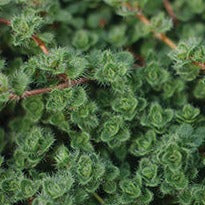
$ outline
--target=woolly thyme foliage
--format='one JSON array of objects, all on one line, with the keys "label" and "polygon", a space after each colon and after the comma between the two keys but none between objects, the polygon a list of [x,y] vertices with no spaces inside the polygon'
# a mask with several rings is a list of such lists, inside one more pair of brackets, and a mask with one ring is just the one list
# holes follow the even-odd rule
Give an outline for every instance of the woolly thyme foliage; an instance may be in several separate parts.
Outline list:
[{"label": "woolly thyme foliage", "polygon": [[[204,168],[205,164],[204,155],[205,136],[204,119],[205,80],[204,79],[205,57],[203,37],[205,31],[202,24],[205,8],[201,0],[192,1],[178,0],[169,1],[176,18],[167,9],[167,1],[129,0],[81,0],[77,1],[73,0],[2,0],[0,4],[1,43],[0,50],[0,204],[9,205],[19,204],[46,205],[80,205],[84,204],[93,205],[101,204],[112,205],[142,205],[161,204],[200,205],[205,203]],[[170,51],[166,45],[174,49]],[[168,36],[173,38],[175,45]],[[177,26],[175,18],[179,19]]]},{"label": "woolly thyme foliage", "polygon": [[116,147],[120,145],[123,142],[128,140],[130,136],[129,130],[127,129],[125,125],[123,125],[123,121],[121,117],[119,116],[110,116],[110,119],[105,122],[103,126],[103,129],[100,136],[102,141],[107,142],[110,147]]},{"label": "woolly thyme foliage", "polygon": [[[31,180],[23,177],[24,176],[14,176],[10,178],[2,180],[2,191],[4,191],[0,193],[6,193],[8,194],[7,197],[10,197],[10,202],[11,200],[14,204],[16,201],[23,200],[32,196],[36,193],[39,188],[39,183],[37,180],[35,183]],[[6,200],[5,198],[1,198],[1,202],[6,202]],[[15,198],[14,196],[15,194]]]},{"label": "woolly thyme foliage", "polygon": [[48,99],[46,104],[46,108],[48,111],[52,111],[56,112],[57,111],[61,111],[65,108],[67,104],[69,99],[71,98],[72,94],[72,89],[71,91],[68,87],[67,89],[61,90],[56,89],[54,90],[50,93],[49,94]]},{"label": "woolly thyme foliage", "polygon": [[159,178],[157,177],[158,167],[157,165],[149,161],[151,160],[145,158],[140,161],[139,170],[140,174],[141,173],[142,178],[145,182],[146,185],[152,187],[154,187],[158,185],[159,183]]},{"label": "woolly thyme foliage", "polygon": [[34,121],[35,122],[39,120],[42,116],[44,108],[44,104],[42,98],[42,96],[36,96],[29,98],[25,99],[22,103],[22,105],[26,112],[26,117],[30,120]]},{"label": "woolly thyme foliage", "polygon": [[[127,61],[121,61],[122,59],[122,57],[117,54],[113,54],[109,49],[98,56],[98,62],[96,62],[99,68],[95,74],[95,77],[98,81],[106,84],[110,84],[115,88],[114,86],[120,82],[123,83],[123,80],[126,81],[126,77],[128,70],[130,66],[133,62],[132,58],[129,57],[125,60]],[[127,54],[125,53],[124,53],[125,55]]]},{"label": "woolly thyme foliage", "polygon": [[23,94],[23,93],[26,89],[28,86],[28,85],[30,82],[29,76],[27,75],[26,74],[24,71],[19,71],[15,72],[11,78],[11,82],[10,83],[12,87],[13,92],[18,95],[19,95],[19,96]]},{"label": "woolly thyme foliage", "polygon": [[52,5],[55,4],[56,2],[55,0],[52,2],[53,4],[49,4],[49,0],[27,0],[29,1],[25,0],[14,0],[21,5],[30,7],[32,8],[42,10],[40,9],[45,9],[46,5],[47,6],[46,10],[47,9]]},{"label": "woolly thyme foliage", "polygon": [[112,108],[114,111],[119,113],[123,115],[126,121],[127,120],[132,120],[136,113],[135,112],[136,106],[137,108],[138,103],[137,99],[133,96],[135,95],[130,94],[130,95],[123,96],[123,95],[118,98],[115,99],[112,103]]},{"label": "woolly thyme foliage", "polygon": [[0,73],[0,111],[3,107],[4,103],[8,101],[9,93],[9,81],[7,77],[7,76],[2,73]]},{"label": "woolly thyme foliage", "polygon": [[53,135],[49,129],[46,129],[42,130],[41,128],[35,127],[29,132],[31,133],[19,133],[16,140],[16,145],[17,143],[18,147],[15,152],[14,157],[14,162],[18,168],[23,169],[25,165],[27,168],[31,167],[35,167],[40,161],[53,143],[54,139]]},{"label": "woolly thyme foliage", "polygon": [[71,187],[74,181],[70,173],[71,172],[65,171],[59,171],[53,176],[49,176],[44,179],[43,184],[43,195],[47,196],[48,198],[55,199],[60,197],[61,196],[62,196],[71,189]]},{"label": "woolly thyme foliage", "polygon": [[154,31],[152,30],[162,33],[164,33],[168,31],[172,28],[172,20],[170,18],[166,18],[164,13],[159,13],[158,15],[151,18],[151,24],[146,28],[150,31]]},{"label": "woolly thyme foliage", "polygon": [[8,4],[10,1],[11,0],[2,0],[0,3],[1,6]]},{"label": "woolly thyme foliage", "polygon": [[64,73],[66,68],[65,56],[66,54],[64,53],[66,53],[65,49],[52,49],[48,55],[43,54],[39,54],[41,55],[37,57],[33,59],[32,58],[32,63],[34,63],[36,68],[37,68],[50,72],[55,75],[56,74]]},{"label": "woolly thyme foliage", "polygon": [[150,153],[150,152],[154,150],[156,139],[156,135],[154,131],[152,130],[150,130],[145,133],[146,134],[140,133],[136,140],[132,143],[130,147],[130,151],[133,155],[138,156],[143,156]]},{"label": "woolly thyme foliage", "polygon": [[106,176],[105,180],[106,180],[104,184],[103,185],[103,190],[108,193],[111,194],[116,192],[117,188],[116,178],[118,178],[120,174],[120,172],[119,168],[110,163],[106,164],[106,171],[105,176]]},{"label": "woolly thyme foliage", "polygon": [[80,30],[76,32],[72,40],[74,42],[72,43],[75,48],[84,51],[88,50],[90,47],[96,44],[98,40],[98,36],[96,34],[88,32],[89,31],[82,30]]},{"label": "woolly thyme foliage", "polygon": [[[152,61],[147,65],[146,66],[144,70],[145,76],[146,79],[149,85],[154,89],[158,91],[161,90],[164,84],[166,85],[165,82],[167,82],[169,78],[169,73],[156,62]],[[173,88],[172,90],[174,90]]]},{"label": "woolly thyme foliage", "polygon": [[[78,184],[86,185],[85,186],[86,191],[92,193],[96,191],[100,184],[103,176],[105,172],[105,168],[104,163],[101,162],[99,158],[96,154],[86,155],[88,154],[82,154],[76,162]],[[74,167],[73,167],[74,169],[76,168]]]},{"label": "woolly thyme foliage", "polygon": [[205,89],[205,84],[204,79],[200,79],[197,83],[194,89],[193,95],[194,93],[195,98],[200,99],[202,99],[202,101],[205,97],[204,92],[203,92]]},{"label": "woolly thyme foliage", "polygon": [[144,115],[141,120],[141,124],[144,126],[147,126],[152,128],[155,129],[156,132],[161,133],[165,132],[165,128],[167,125],[172,119],[174,114],[173,115],[173,110],[169,109],[165,109],[163,110],[161,106],[157,103],[153,103],[152,105],[151,103],[150,109],[147,115]]},{"label": "woolly thyme foliage", "polygon": [[177,116],[179,123],[180,121],[182,122],[189,123],[193,123],[198,120],[200,112],[201,111],[197,108],[194,108],[192,105],[188,104],[184,106],[182,111],[180,111],[176,114],[176,118]]},{"label": "woolly thyme foliage", "polygon": [[197,66],[197,62],[203,62],[205,61],[204,56],[205,49],[204,46],[200,40],[194,39],[192,38],[190,39],[186,41],[181,41],[178,46],[176,50],[171,53],[170,56],[173,60],[174,61],[174,65],[173,66],[177,73],[178,74],[184,79],[188,81],[195,79],[198,75],[201,67]]},{"label": "woolly thyme foliage", "polygon": [[30,40],[31,42],[31,38],[34,33],[39,30],[40,26],[42,26],[43,20],[40,16],[36,15],[36,14],[35,10],[30,9],[28,10],[24,10],[22,14],[20,15],[14,16],[11,21],[11,25],[13,32],[13,44],[16,46],[28,46],[29,42]]}]

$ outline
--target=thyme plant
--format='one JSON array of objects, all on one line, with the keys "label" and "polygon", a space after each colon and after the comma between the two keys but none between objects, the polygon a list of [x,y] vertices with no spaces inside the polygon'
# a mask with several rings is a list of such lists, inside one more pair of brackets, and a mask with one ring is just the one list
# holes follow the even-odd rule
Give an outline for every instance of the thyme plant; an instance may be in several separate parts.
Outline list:
[{"label": "thyme plant", "polygon": [[176,204],[181,205],[205,205],[205,111],[204,107],[205,93],[205,48],[203,39],[205,35],[204,22],[205,3],[201,0],[153,0],[0,0],[0,205],[150,205]]}]

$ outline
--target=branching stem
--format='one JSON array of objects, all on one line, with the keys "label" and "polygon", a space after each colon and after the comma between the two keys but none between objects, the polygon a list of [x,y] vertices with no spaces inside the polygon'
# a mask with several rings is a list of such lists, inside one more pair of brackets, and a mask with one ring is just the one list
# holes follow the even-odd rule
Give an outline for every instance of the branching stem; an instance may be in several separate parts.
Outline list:
[{"label": "branching stem", "polygon": [[58,89],[60,90],[71,87],[82,84],[86,83],[90,80],[86,78],[79,78],[81,79],[69,81],[65,82],[53,87],[49,87],[45,88],[35,89],[30,91],[26,91],[20,96],[19,96],[15,94],[11,94],[9,97],[10,100],[18,100],[32,96],[35,96],[36,95],[48,93],[54,90],[54,89]]},{"label": "branching stem", "polygon": [[[77,79],[79,80],[74,80],[70,82],[65,74],[61,74],[57,76],[64,81],[60,84],[52,88],[45,88],[37,89],[29,91],[25,91],[22,96],[19,96],[15,94],[11,94],[9,97],[10,100],[19,100],[27,97],[36,95],[50,92],[54,89],[62,89],[79,84],[81,84],[88,81],[89,80],[85,78]],[[34,41],[39,47],[45,55],[47,55],[49,54],[49,50],[47,48],[45,44],[38,36],[34,34],[33,36],[32,34],[32,38]],[[11,22],[9,20],[2,18],[0,18],[0,24],[3,24],[9,26],[11,25]]]},{"label": "branching stem", "polygon": [[[172,49],[174,50],[177,49],[177,45],[168,37],[163,33],[159,33],[155,31],[152,31],[153,35],[158,39],[167,45]],[[149,19],[144,15],[140,9],[141,8],[137,8],[137,11],[136,17],[144,24],[146,25],[150,25],[151,23]],[[193,64],[200,67],[201,70],[205,70],[205,63],[192,61]],[[128,3],[126,3],[125,6],[131,11],[132,11],[136,10],[136,8],[134,8]]]},{"label": "branching stem", "polygon": [[[152,31],[155,37],[163,42],[167,45],[172,49],[176,49],[177,47],[175,43],[169,38],[166,35],[162,33],[158,33],[154,31]],[[146,25],[150,25],[151,23],[149,19],[148,20],[140,10],[136,15],[137,18]]]},{"label": "branching stem", "polygon": [[[172,49],[176,49],[177,47],[175,43],[163,33],[159,33],[155,31],[152,31],[153,35],[158,39],[165,43],[167,45]],[[135,16],[144,24],[146,25],[150,25],[151,23],[149,19],[144,15],[140,9],[141,8],[137,8],[137,13],[136,14]],[[134,8],[128,3],[126,3],[125,6],[131,11],[132,11],[136,10],[136,8]]]}]

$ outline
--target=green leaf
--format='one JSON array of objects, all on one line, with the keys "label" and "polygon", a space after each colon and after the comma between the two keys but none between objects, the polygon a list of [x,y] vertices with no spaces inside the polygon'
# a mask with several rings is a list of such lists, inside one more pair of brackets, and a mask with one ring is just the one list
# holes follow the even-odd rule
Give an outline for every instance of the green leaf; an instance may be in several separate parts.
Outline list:
[{"label": "green leaf", "polygon": [[82,155],[79,160],[78,163],[77,171],[78,177],[80,184],[84,185],[88,183],[92,178],[93,170],[94,172],[93,167],[93,163],[89,156],[85,155]]},{"label": "green leaf", "polygon": [[136,113],[136,111],[135,110],[138,104],[138,100],[131,94],[129,95],[123,95],[116,98],[112,103],[112,109],[116,112],[122,115],[125,119],[126,120],[132,120],[134,117]]},{"label": "green leaf", "polygon": [[68,102],[72,97],[72,90],[68,88],[67,89],[61,90],[56,89],[54,90],[50,93],[49,94],[48,99],[46,105],[46,109],[49,111],[61,111],[65,109],[68,104]]},{"label": "green leaf", "polygon": [[205,99],[205,93],[204,95],[205,89],[205,79],[202,79],[198,81],[195,88],[194,87],[194,92],[193,93],[195,98],[198,99]]},{"label": "green leaf", "polygon": [[22,105],[23,107],[26,111],[26,117],[27,117],[31,120],[35,122],[39,120],[42,116],[44,108],[44,104],[41,96],[36,96],[28,98],[24,100],[23,99]]},{"label": "green leaf", "polygon": [[34,9],[27,9],[29,10],[24,10],[23,13],[20,14],[15,16],[11,19],[11,25],[13,32],[13,44],[16,46],[28,46],[29,43],[33,34],[37,31],[38,31],[41,26],[42,26],[43,22],[42,18],[39,16],[37,14]]},{"label": "green leaf", "polygon": [[49,53],[49,54],[46,55],[43,53],[36,57],[31,58],[30,63],[35,66],[36,69],[41,69],[39,70],[47,71],[54,75],[64,73],[67,67],[67,61],[70,59],[67,59],[67,55],[71,55],[69,54],[69,50],[67,50],[64,48],[58,48],[54,49],[51,49]]},{"label": "green leaf", "polygon": [[103,184],[103,189],[106,193],[110,194],[114,194],[115,193],[117,189],[117,185],[115,181],[108,181]]},{"label": "green leaf", "polygon": [[60,145],[62,146],[59,146],[57,150],[55,151],[54,158],[57,169],[58,168],[70,167],[71,165],[70,161],[70,157],[71,157],[69,152],[67,148],[68,147],[63,146],[65,145]]},{"label": "green leaf", "polygon": [[138,183],[133,180],[129,179],[125,179],[121,181],[120,181],[119,185],[122,192],[122,202],[127,203],[134,202],[134,200],[135,200],[140,196],[141,192],[141,190]]},{"label": "green leaf", "polygon": [[172,144],[168,145],[166,149],[162,155],[161,157],[161,161],[164,166],[168,166],[171,170],[175,170],[181,168],[182,164],[182,154],[180,152],[180,148],[175,144]]},{"label": "green leaf", "polygon": [[149,26],[148,25],[148,29],[152,30],[150,31],[155,31],[159,33],[164,33],[170,30],[171,30],[172,26],[173,26],[172,24],[172,20],[170,18],[166,18],[164,13],[160,12],[162,13],[159,13],[158,15],[151,18],[151,22]]},{"label": "green leaf", "polygon": [[144,114],[141,120],[141,124],[144,126],[146,126],[152,128],[158,133],[162,133],[164,132],[167,125],[172,119],[174,114],[172,109],[163,109],[160,104],[156,103],[152,103],[149,110],[148,115]]},{"label": "green leaf", "polygon": [[172,186],[177,190],[181,190],[185,189],[188,185],[188,181],[185,176],[183,172],[181,171],[176,171],[172,172],[171,170],[167,169],[166,170],[165,175],[165,179],[166,183],[168,183]]},{"label": "green leaf", "polygon": [[146,132],[145,135],[141,134],[138,137],[137,135],[137,139],[131,144],[130,149],[131,154],[132,154],[136,156],[143,156],[150,153],[150,152],[154,150],[155,145],[156,141],[156,135],[154,131],[150,130]]},{"label": "green leaf", "polygon": [[83,51],[86,51],[91,47],[96,44],[98,40],[98,36],[94,33],[89,32],[84,30],[78,30],[74,35],[72,40],[72,44],[74,47]]},{"label": "green leaf", "polygon": [[183,109],[177,113],[176,114],[177,121],[187,123],[195,123],[193,122],[197,121],[198,117],[199,117],[200,111],[198,108],[194,108],[192,105],[188,104],[187,104],[185,105],[184,105]]},{"label": "green leaf", "polygon": [[143,158],[140,162],[139,167],[139,171],[138,171],[142,177],[142,178],[144,181],[146,185],[146,186],[155,187],[159,184],[160,180],[158,177],[158,166],[155,164],[151,162],[149,158]]},{"label": "green leaf", "polygon": [[151,62],[145,67],[144,71],[145,75],[145,79],[146,79],[148,83],[153,89],[158,91],[162,89],[164,84],[167,82],[170,76],[168,72],[155,62]]},{"label": "green leaf", "polygon": [[54,175],[50,177],[45,178],[43,182],[43,189],[44,193],[53,199],[56,199],[60,197],[66,193],[70,190],[74,182],[74,181],[69,171],[60,171]]},{"label": "green leaf", "polygon": [[122,126],[122,118],[119,116],[113,116],[111,119],[106,122],[105,123],[103,127],[103,132],[102,130],[101,137],[102,141],[110,141],[114,135],[115,136],[118,132],[119,131],[121,124]]},{"label": "green leaf", "polygon": [[34,195],[37,191],[39,187],[39,184],[32,182],[32,180],[28,179],[24,179],[20,182],[20,186],[22,194],[24,198],[28,198]]}]

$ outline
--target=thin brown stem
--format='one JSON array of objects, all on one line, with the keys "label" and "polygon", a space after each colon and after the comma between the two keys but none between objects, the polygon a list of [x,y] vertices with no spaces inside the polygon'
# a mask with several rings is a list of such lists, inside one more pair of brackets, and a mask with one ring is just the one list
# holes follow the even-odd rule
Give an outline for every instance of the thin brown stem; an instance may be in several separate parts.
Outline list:
[{"label": "thin brown stem", "polygon": [[[123,4],[131,11],[137,11],[135,16],[144,24],[147,25],[151,25],[151,24],[150,20],[146,17],[140,9],[141,8],[134,8],[128,3]],[[155,31],[152,31],[153,35],[158,39],[160,40],[167,45],[172,49],[176,49],[177,47],[175,43],[163,33],[159,33]]]},{"label": "thin brown stem", "polygon": [[146,63],[144,58],[140,55],[135,53],[132,49],[133,48],[129,47],[127,49],[133,56],[136,60],[137,62],[137,64],[134,64],[138,67],[144,67]]},{"label": "thin brown stem", "polygon": [[[168,37],[163,33],[159,33],[155,31],[152,31],[155,37],[160,40],[167,45],[172,49],[176,49],[177,47],[175,43]],[[151,24],[150,20],[146,17],[144,15],[140,10],[136,15],[136,16],[140,21],[146,25],[150,25]]]},{"label": "thin brown stem", "polygon": [[167,12],[170,16],[172,19],[174,24],[177,25],[179,21],[178,20],[174,12],[170,2],[169,0],[163,0],[163,3],[165,8]]},{"label": "thin brown stem", "polygon": [[[39,47],[45,55],[48,55],[49,53],[49,51],[45,44],[38,36],[34,34],[33,36],[32,34],[32,38],[34,41]],[[4,24],[8,26],[12,25],[11,24],[11,22],[10,21],[6,19],[0,18],[0,23]],[[58,77],[65,82],[68,81],[67,75],[63,74],[59,74]]]},{"label": "thin brown stem", "polygon": [[176,49],[177,47],[177,45],[169,38],[163,33],[161,33],[153,32],[155,37],[163,42],[167,45],[172,49]]},{"label": "thin brown stem", "polygon": [[10,26],[10,24],[11,24],[9,20],[1,18],[0,19],[0,24],[4,24],[8,26]]},{"label": "thin brown stem", "polygon": [[150,25],[151,24],[150,20],[146,17],[144,15],[142,12],[143,11],[138,11],[136,15],[136,16],[140,21],[146,25]]},{"label": "thin brown stem", "polygon": [[[172,49],[174,50],[177,49],[177,45],[168,37],[163,33],[159,33],[153,30],[152,32],[155,38],[159,39],[161,41],[167,45]],[[149,19],[144,15],[140,9],[141,8],[137,8],[137,11],[136,16],[142,23],[146,25],[150,25],[151,23]],[[192,63],[195,65],[200,67],[202,69],[200,70],[205,70],[205,63],[197,62],[193,61]],[[128,9],[131,11],[136,11],[136,8],[133,8],[130,4],[126,3],[127,4],[124,4],[127,8]]]},{"label": "thin brown stem", "polygon": [[65,83],[69,81],[67,74],[63,73],[62,74],[58,74],[58,77],[60,81]]},{"label": "thin brown stem", "polygon": [[102,28],[104,28],[107,23],[107,21],[106,20],[102,18],[103,19],[100,19],[99,23],[99,27]]},{"label": "thin brown stem", "polygon": [[32,203],[34,199],[33,197],[32,197],[28,199],[28,205],[32,205]]},{"label": "thin brown stem", "polygon": [[37,35],[33,35],[32,38],[36,44],[37,44],[44,54],[48,55],[49,53],[49,52],[45,44]]},{"label": "thin brown stem", "polygon": [[[74,81],[71,82],[71,86],[69,83],[69,81],[66,74],[61,74],[57,76],[64,82],[53,88],[47,88],[37,89],[30,91],[25,91],[22,96],[18,96],[14,94],[11,94],[9,97],[10,100],[20,100],[21,98],[25,98],[31,96],[41,94],[50,92],[54,89],[64,89],[64,88],[72,86],[76,84],[80,84],[84,82],[85,80],[81,79]],[[32,38],[34,41],[46,56],[47,55],[49,54],[49,51],[46,46],[44,42],[35,34],[34,35],[33,33]],[[2,18],[0,18],[0,24],[5,24],[3,25],[11,26],[11,22],[9,20]]]},{"label": "thin brown stem", "polygon": [[[32,38],[34,42],[35,42],[45,55],[48,55],[49,53],[49,51],[45,44],[38,36],[34,34],[33,36],[32,34]],[[0,23],[4,24],[8,26],[12,25],[11,24],[11,22],[10,21],[6,19],[0,18]],[[59,74],[58,77],[64,82],[68,81],[67,75],[63,74]]]},{"label": "thin brown stem", "polygon": [[201,70],[203,70],[204,72],[205,68],[205,63],[197,62],[192,62],[193,64],[201,68]]},{"label": "thin brown stem", "polygon": [[55,89],[63,90],[63,89],[71,87],[82,84],[86,83],[90,80],[86,78],[79,78],[81,79],[69,81],[65,82],[53,87],[49,87],[45,88],[35,89],[30,91],[26,91],[20,96],[14,95],[16,94],[11,94],[9,97],[10,100],[18,100],[32,96],[48,93],[54,90]]}]

